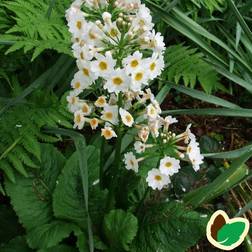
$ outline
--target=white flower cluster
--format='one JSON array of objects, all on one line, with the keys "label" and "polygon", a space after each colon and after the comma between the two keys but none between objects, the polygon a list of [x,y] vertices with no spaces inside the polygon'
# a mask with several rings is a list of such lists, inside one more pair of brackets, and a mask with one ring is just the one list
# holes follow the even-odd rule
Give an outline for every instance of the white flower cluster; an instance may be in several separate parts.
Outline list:
[{"label": "white flower cluster", "polygon": [[161,111],[157,105],[151,104],[147,108],[148,124],[139,126],[138,138],[134,145],[134,150],[136,154],[129,152],[124,155],[124,161],[126,169],[135,171],[137,173],[139,169],[139,163],[149,157],[155,157],[155,154],[161,150],[162,153],[170,152],[171,148],[174,152],[166,155],[159,161],[159,169],[155,168],[149,171],[146,180],[149,186],[153,189],[161,190],[169,185],[171,181],[170,177],[179,172],[181,168],[180,164],[180,160],[190,162],[196,172],[199,170],[200,166],[203,162],[203,157],[200,152],[199,144],[196,140],[195,136],[190,129],[191,125],[189,125],[184,133],[177,135],[169,130],[169,126],[177,122],[175,118],[168,116],[164,118],[159,115]]},{"label": "white flower cluster", "polygon": [[[91,128],[95,129],[100,125],[104,126],[101,130],[102,134],[107,140],[117,136],[114,128],[118,125],[120,118],[127,127],[132,127],[134,119],[128,110],[132,109],[134,101],[138,102],[145,95],[144,88],[148,86],[150,81],[156,78],[161,72],[164,67],[164,61],[163,54],[165,47],[161,34],[155,32],[149,9],[138,0],[113,1],[99,0],[88,0],[84,1],[78,0],[73,2],[66,15],[68,22],[69,30],[72,34],[73,46],[73,53],[77,60],[77,65],[79,70],[75,75],[71,84],[72,90],[67,98],[69,109],[74,115],[74,127],[80,129],[84,127],[86,122],[90,124]],[[96,93],[101,94],[96,101],[85,100],[81,98],[84,91],[96,89]]]},{"label": "white flower cluster", "polygon": [[[170,183],[170,176],[178,172],[180,168],[180,159],[191,162],[195,170],[198,170],[203,158],[201,154],[195,136],[190,132],[190,125],[183,134],[177,135],[169,131],[169,126],[178,121],[170,116],[162,118],[160,106],[149,88],[149,84],[160,75],[164,67],[164,55],[165,45],[161,34],[155,32],[150,11],[140,0],[75,0],[67,11],[66,16],[73,43],[73,54],[77,60],[78,71],[71,82],[72,90],[67,98],[69,110],[74,114],[74,128],[83,129],[86,123],[94,130],[100,127],[102,136],[108,140],[115,138],[124,127],[138,127],[138,139],[134,144],[136,154],[130,152],[125,154],[124,161],[127,169],[138,172],[140,162],[146,158],[145,154],[152,150],[159,152],[156,148],[161,148],[164,154],[166,146],[171,146],[175,151],[174,155],[167,155],[161,160],[159,169],[150,170],[146,181],[153,189],[161,189]],[[144,120],[138,125],[135,120],[144,110]],[[141,155],[138,159],[135,155]]]}]

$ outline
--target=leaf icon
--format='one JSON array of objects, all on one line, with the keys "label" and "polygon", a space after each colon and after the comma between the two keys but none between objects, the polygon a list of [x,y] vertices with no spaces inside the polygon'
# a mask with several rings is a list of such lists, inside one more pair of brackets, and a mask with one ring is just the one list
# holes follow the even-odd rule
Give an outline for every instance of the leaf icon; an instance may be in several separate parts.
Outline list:
[{"label": "leaf icon", "polygon": [[243,241],[248,233],[250,225],[248,220],[245,218],[238,217],[230,219],[226,213],[221,210],[217,210],[211,217],[207,225],[206,233],[209,242],[216,247],[220,249],[228,251],[232,250],[240,245]]},{"label": "leaf icon", "polygon": [[237,221],[237,222],[226,224],[223,226],[221,228],[217,233],[217,241],[221,244],[225,246],[230,246],[240,240],[241,236],[244,232],[246,227],[244,222]]}]

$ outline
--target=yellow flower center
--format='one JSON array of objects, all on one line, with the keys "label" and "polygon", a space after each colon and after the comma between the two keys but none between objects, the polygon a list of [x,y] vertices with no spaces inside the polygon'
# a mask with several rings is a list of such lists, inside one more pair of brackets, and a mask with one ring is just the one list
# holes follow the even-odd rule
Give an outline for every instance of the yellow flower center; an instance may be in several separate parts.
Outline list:
[{"label": "yellow flower center", "polygon": [[132,116],[130,115],[126,115],[125,120],[126,118],[126,121],[130,123],[132,120]]},{"label": "yellow flower center", "polygon": [[89,112],[89,108],[87,104],[84,104],[82,108],[83,113],[88,113]]},{"label": "yellow flower center", "polygon": [[89,71],[89,69],[85,68],[83,68],[83,74],[89,77],[90,76]]},{"label": "yellow flower center", "polygon": [[120,86],[123,82],[122,78],[118,77],[114,77],[116,78],[113,78],[113,84],[119,86]]},{"label": "yellow flower center", "polygon": [[92,118],[94,119],[91,119],[90,124],[92,127],[96,127],[98,123],[97,119],[96,118]]},{"label": "yellow flower center", "polygon": [[172,167],[172,163],[170,162],[166,162],[165,165],[166,168],[171,168]]},{"label": "yellow flower center", "polygon": [[80,54],[80,57],[83,61],[84,59],[84,53],[82,51]]},{"label": "yellow flower center", "polygon": [[81,122],[81,115],[79,113],[76,117],[76,122],[77,124]]},{"label": "yellow flower center", "polygon": [[150,66],[150,70],[153,71],[154,71],[156,67],[156,63],[154,61]]},{"label": "yellow flower center", "polygon": [[162,180],[162,177],[160,175],[156,175],[155,178],[155,180],[160,181]]},{"label": "yellow flower center", "polygon": [[191,153],[192,149],[192,147],[190,146],[187,148],[187,152],[190,153]]},{"label": "yellow flower center", "polygon": [[135,75],[135,80],[137,81],[141,81],[143,78],[143,73],[140,72]]},{"label": "yellow flower center", "polygon": [[145,22],[142,18],[141,20],[140,18],[139,23],[140,26],[144,26],[145,24]]},{"label": "yellow flower center", "polygon": [[92,40],[95,40],[96,38],[96,34],[91,32],[90,30],[89,34],[89,38]]},{"label": "yellow flower center", "polygon": [[108,69],[108,66],[106,62],[102,61],[99,63],[99,68],[103,71]]},{"label": "yellow flower center", "polygon": [[138,60],[134,59],[136,60],[131,61],[131,64],[130,64],[132,68],[134,68],[138,66],[139,64]]},{"label": "yellow flower center", "polygon": [[82,28],[82,22],[81,21],[77,21],[76,26],[79,30]]},{"label": "yellow flower center", "polygon": [[74,86],[76,89],[80,88],[81,86],[80,82],[76,82]]},{"label": "yellow flower center", "polygon": [[104,134],[105,138],[111,138],[112,136],[112,132],[110,130],[106,129],[105,131],[104,129]]},{"label": "yellow flower center", "polygon": [[105,118],[109,120],[112,120],[113,118],[113,113],[111,112],[106,112],[105,114]]}]

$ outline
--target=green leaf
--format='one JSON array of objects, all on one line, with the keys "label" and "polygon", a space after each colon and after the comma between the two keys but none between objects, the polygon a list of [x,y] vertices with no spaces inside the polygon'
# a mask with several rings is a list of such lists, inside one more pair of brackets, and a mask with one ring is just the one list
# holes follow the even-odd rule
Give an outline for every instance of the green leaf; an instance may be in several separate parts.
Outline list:
[{"label": "green leaf", "polygon": [[38,172],[29,178],[25,178],[21,176],[17,176],[16,179],[17,183],[15,184],[5,180],[7,194],[11,197],[11,203],[18,216],[20,221],[27,230],[29,230],[38,226],[49,223],[53,218],[53,214],[51,204],[51,199],[52,193],[55,187],[58,176],[64,164],[65,159],[61,153],[55,148],[51,145],[47,144],[43,144],[41,147],[41,166]]},{"label": "green leaf", "polygon": [[78,252],[78,250],[76,248],[65,245],[60,245],[47,249],[43,249],[37,251],[39,252]]},{"label": "green leaf", "polygon": [[180,203],[164,203],[157,206],[151,206],[147,212],[142,214],[142,222],[140,225],[139,231],[134,243],[134,249],[131,251],[142,252],[165,251],[174,252],[183,252],[192,246],[197,243],[200,238],[205,235],[205,230],[208,219],[207,216],[204,216],[197,212],[188,210]]},{"label": "green leaf", "polygon": [[[79,167],[78,153],[76,151],[70,158],[66,163],[61,175],[59,176],[58,183],[54,192],[53,197],[53,203],[54,213],[56,217],[72,221],[84,228],[86,228],[87,218],[87,213],[85,208],[85,204],[83,200],[83,192]],[[90,174],[89,175],[90,188],[89,197],[89,203],[90,213],[93,218],[92,218],[95,222],[99,222],[101,214],[105,207],[104,204],[104,200],[107,194],[106,192],[102,192],[97,189],[98,185],[94,186],[93,184],[97,178],[99,171],[99,150],[92,146],[88,146],[86,150],[86,157],[88,161]]]},{"label": "green leaf", "polygon": [[0,251],[3,252],[32,252],[33,250],[29,248],[27,244],[24,236],[19,236],[13,239],[7,244],[0,246]]},{"label": "green leaf", "polygon": [[37,248],[46,249],[55,246],[65,238],[67,238],[71,232],[79,233],[80,232],[79,228],[75,225],[74,224],[61,221],[54,221],[50,223],[38,226],[29,231],[28,232],[27,237],[27,241],[31,248]]},{"label": "green leaf", "polygon": [[221,245],[226,246],[230,246],[237,242],[238,241],[245,230],[245,224],[246,223],[242,222],[237,221],[239,222],[229,223],[231,224],[226,224],[223,226],[221,228],[217,233],[217,240]]},{"label": "green leaf", "polygon": [[129,247],[130,245],[137,233],[138,227],[138,221],[136,217],[132,214],[119,209],[115,209],[117,210],[111,210],[104,218],[104,232],[106,237],[109,242],[111,247],[114,249],[122,249],[122,248],[127,251],[129,251]]}]

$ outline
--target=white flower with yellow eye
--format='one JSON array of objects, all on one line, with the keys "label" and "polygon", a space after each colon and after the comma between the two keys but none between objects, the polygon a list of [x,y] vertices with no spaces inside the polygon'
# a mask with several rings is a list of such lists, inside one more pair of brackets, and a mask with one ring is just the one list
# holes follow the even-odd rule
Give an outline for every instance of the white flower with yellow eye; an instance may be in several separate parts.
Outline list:
[{"label": "white flower with yellow eye", "polygon": [[142,67],[142,58],[143,54],[138,51],[137,50],[134,54],[129,56],[124,59],[123,60],[123,64],[126,70],[126,73],[129,74],[130,74],[136,71],[136,69],[140,67],[141,65]]},{"label": "white flower with yellow eye", "polygon": [[91,64],[91,68],[94,73],[99,77],[104,77],[108,76],[111,72],[112,71],[113,71],[116,64],[116,60],[113,59],[111,52],[106,52],[105,56],[97,53],[95,56],[97,60],[92,62]]},{"label": "white flower with yellow eye", "polygon": [[76,111],[74,114],[74,128],[78,128],[79,130],[83,129],[85,122],[85,118],[82,112],[83,111]]},{"label": "white flower with yellow eye", "polygon": [[86,61],[82,61],[78,60],[77,63],[79,70],[80,71],[76,73],[77,77],[81,79],[81,80],[85,85],[87,87],[91,85],[97,78],[93,71],[92,73],[90,62]]},{"label": "white flower with yellow eye", "polygon": [[96,24],[92,23],[88,23],[88,25],[87,30],[83,34],[82,39],[87,42],[90,46],[100,47],[103,46],[103,42],[102,41],[104,37],[104,33],[101,30]]},{"label": "white flower with yellow eye", "polygon": [[109,140],[113,138],[113,137],[117,137],[116,133],[115,132],[112,128],[107,126],[108,127],[106,127],[101,130],[101,136],[102,136],[107,140]]},{"label": "white flower with yellow eye", "polygon": [[84,17],[82,12],[77,10],[76,9],[75,15],[71,16],[68,23],[69,29],[69,30],[73,35],[74,38],[80,38],[83,33],[87,27],[87,23]]},{"label": "white flower with yellow eye", "polygon": [[88,104],[85,102],[81,102],[80,105],[80,109],[82,112],[84,116],[86,116],[90,115],[92,111],[92,107]]},{"label": "white flower with yellow eye", "polygon": [[130,78],[125,72],[123,69],[116,69],[111,72],[109,76],[106,76],[106,84],[105,82],[104,88],[108,90],[109,93],[114,93],[118,94],[118,93],[127,91],[129,87],[130,83]]},{"label": "white flower with yellow eye", "polygon": [[138,171],[139,166],[138,163],[138,159],[137,161],[135,154],[134,156],[133,152],[129,152],[125,154],[124,155],[124,160],[123,160],[125,164],[126,169],[128,170],[132,170],[137,173]]},{"label": "white flower with yellow eye", "polygon": [[139,154],[145,152],[146,146],[145,144],[139,141],[136,141],[134,144],[134,148],[137,154],[138,153]]},{"label": "white flower with yellow eye", "polygon": [[164,59],[162,55],[158,55],[157,53],[153,53],[152,57],[150,58],[144,59],[144,64],[147,71],[148,71],[149,77],[152,80],[159,76],[164,68],[165,64],[164,63]]},{"label": "white flower with yellow eye", "polygon": [[132,115],[129,112],[124,109],[120,108],[119,111],[122,121],[126,126],[131,127],[132,127],[133,123],[134,123],[134,119]]},{"label": "white flower with yellow eye", "polygon": [[153,104],[149,104],[146,109],[148,118],[151,120],[155,120],[159,115],[158,110]]},{"label": "white flower with yellow eye", "polygon": [[86,45],[80,46],[80,44],[78,43],[74,43],[73,47],[72,45],[73,53],[74,57],[82,61],[82,60],[87,61],[91,60],[93,57],[93,56],[92,52],[91,52],[89,47]]},{"label": "white flower with yellow eye", "polygon": [[149,120],[148,125],[151,133],[154,138],[157,138],[159,135],[159,130],[161,127],[160,121],[158,116],[157,118],[153,120],[154,119]]},{"label": "white flower with yellow eye", "polygon": [[105,96],[102,96],[98,97],[99,98],[95,101],[94,105],[99,108],[100,108],[104,107],[107,103],[106,98]]},{"label": "white flower with yellow eye", "polygon": [[171,182],[169,176],[167,176],[161,173],[159,169],[154,168],[148,172],[148,177],[147,175],[146,182],[147,182],[149,187],[150,187],[154,190],[157,190],[155,189],[161,190],[165,187]]},{"label": "white flower with yellow eye", "polygon": [[149,79],[148,72],[145,68],[140,67],[138,68],[137,68],[135,72],[132,73],[131,77],[132,83],[131,81],[130,89],[135,92],[140,92],[142,88],[143,85],[148,85],[148,77]]},{"label": "white flower with yellow eye", "polygon": [[97,128],[99,124],[99,120],[97,118],[94,118],[90,119],[89,123],[92,129],[93,130],[97,129]]},{"label": "white flower with yellow eye", "polygon": [[152,30],[152,33],[149,34],[149,38],[150,40],[148,45],[150,49],[154,50],[152,51],[159,53],[157,54],[162,54],[164,52],[165,48],[164,39],[160,32],[156,33],[155,30]]},{"label": "white flower with yellow eye", "polygon": [[139,130],[138,135],[138,136],[142,142],[146,143],[149,137],[150,132],[149,128],[145,126],[146,127],[143,127]]},{"label": "white flower with yellow eye", "polygon": [[77,111],[78,109],[79,111],[79,104],[80,100],[79,98],[74,91],[71,91],[67,97],[66,98],[68,103],[68,107],[69,111],[73,113]]},{"label": "white flower with yellow eye", "polygon": [[151,30],[154,26],[154,24],[152,22],[152,17],[150,13],[150,10],[143,4],[141,4],[139,9],[137,13],[135,18],[134,18],[132,23],[132,27],[134,31],[143,30],[148,31],[146,30]]},{"label": "white flower with yellow eye", "polygon": [[171,176],[175,174],[176,173],[178,173],[181,167],[180,166],[180,161],[174,158],[166,156],[160,162],[160,166],[159,168],[162,174],[169,176]]},{"label": "white flower with yellow eye", "polygon": [[107,122],[109,122],[113,124],[113,125],[117,125],[119,121],[118,118],[118,106],[116,105],[110,106],[112,105],[105,105],[103,110],[102,113],[101,119]]}]

